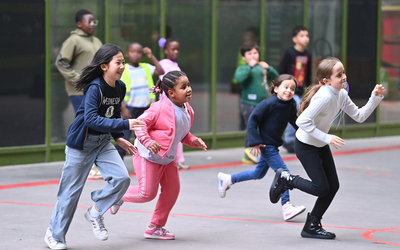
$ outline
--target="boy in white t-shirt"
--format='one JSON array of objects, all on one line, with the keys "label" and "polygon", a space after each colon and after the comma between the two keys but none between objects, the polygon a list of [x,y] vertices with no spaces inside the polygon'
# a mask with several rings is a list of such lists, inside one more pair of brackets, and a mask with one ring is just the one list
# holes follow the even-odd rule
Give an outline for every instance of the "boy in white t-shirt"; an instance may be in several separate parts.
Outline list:
[{"label": "boy in white t-shirt", "polygon": [[[128,49],[126,55],[129,62],[127,63],[121,79],[126,85],[126,95],[123,103],[122,104],[122,119],[138,118],[155,100],[155,94],[150,94],[150,91],[154,85],[153,79],[153,75],[157,76],[165,74],[158,61],[152,53],[151,49],[147,47],[143,48],[140,44],[135,42],[128,45]],[[153,62],[155,66],[147,63],[140,63],[144,53]],[[117,149],[122,159],[123,159],[126,154],[125,150],[118,146]],[[129,140],[131,136],[131,131],[127,129],[124,133],[124,139]]]}]

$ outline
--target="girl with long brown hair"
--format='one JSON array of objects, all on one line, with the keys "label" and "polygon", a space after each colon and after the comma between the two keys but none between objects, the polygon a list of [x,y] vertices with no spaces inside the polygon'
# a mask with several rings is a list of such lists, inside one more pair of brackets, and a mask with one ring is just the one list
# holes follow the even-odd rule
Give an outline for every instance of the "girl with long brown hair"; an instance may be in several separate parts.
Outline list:
[{"label": "girl with long brown hair", "polygon": [[313,209],[308,215],[306,222],[301,233],[301,237],[328,239],[334,239],[336,235],[323,229],[321,223],[322,217],[328,208],[339,188],[339,182],[335,165],[329,145],[331,145],[337,149],[341,148],[345,145],[345,141],[339,137],[328,133],[332,122],[340,111],[345,113],[357,122],[364,122],[370,115],[381,101],[386,90],[380,85],[376,85],[373,90],[370,99],[364,107],[358,108],[351,100],[348,96],[348,92],[344,89],[347,78],[343,65],[339,59],[331,57],[321,61],[316,70],[316,79],[319,83],[311,87],[311,88],[302,100],[298,112],[299,118],[295,121],[299,128],[296,133],[295,148],[296,154],[304,168],[311,181],[305,179],[299,176],[292,175],[283,169],[277,171],[273,182],[270,189],[270,199],[272,203],[276,203],[279,199],[285,190],[296,188],[310,194],[318,197]]}]

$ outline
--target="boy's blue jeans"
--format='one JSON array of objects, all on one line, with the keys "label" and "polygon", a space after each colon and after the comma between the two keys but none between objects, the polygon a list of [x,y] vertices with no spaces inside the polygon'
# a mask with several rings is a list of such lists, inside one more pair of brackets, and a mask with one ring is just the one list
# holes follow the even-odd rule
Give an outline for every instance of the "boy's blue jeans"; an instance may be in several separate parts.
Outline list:
[{"label": "boy's blue jeans", "polygon": [[104,189],[95,190],[91,193],[91,197],[102,214],[104,214],[109,208],[123,197],[130,184],[130,178],[124,163],[118,153],[115,147],[110,141],[111,137],[109,134],[95,135],[89,134],[85,142],[82,150],[75,149],[67,146],[65,150],[66,154],[66,160],[63,168],[57,196],[57,202],[53,211],[49,227],[54,239],[65,243],[65,237],[77,207],[79,199],[89,173],[94,162],[100,171],[106,183]]},{"label": "boy's blue jeans", "polygon": [[[283,161],[280,155],[279,156],[279,151],[277,147],[272,145],[268,145],[265,147],[260,147],[262,154],[258,163],[254,170],[249,170],[234,174],[231,175],[231,179],[232,183],[242,182],[242,181],[262,179],[266,174],[269,168],[273,169],[276,172],[280,168],[282,168],[289,172],[289,170]],[[281,196],[281,201],[282,205],[283,205],[290,200],[289,193],[287,189]]]}]

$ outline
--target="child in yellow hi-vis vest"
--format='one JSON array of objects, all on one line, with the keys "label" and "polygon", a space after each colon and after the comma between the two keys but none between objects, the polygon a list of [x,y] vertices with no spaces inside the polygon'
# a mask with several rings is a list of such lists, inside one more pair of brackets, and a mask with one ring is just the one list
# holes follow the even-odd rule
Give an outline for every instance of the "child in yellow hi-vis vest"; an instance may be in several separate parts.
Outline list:
[{"label": "child in yellow hi-vis vest", "polygon": [[[151,49],[147,47],[143,48],[139,43],[134,42],[128,45],[128,49],[126,55],[128,59],[128,63],[127,63],[121,79],[126,85],[126,95],[123,103],[122,104],[122,118],[124,119],[137,118],[149,107],[151,103],[155,101],[155,94],[150,94],[150,91],[154,85],[153,79],[153,75],[158,76],[164,74],[164,71],[155,57],[152,53]],[[140,63],[144,53],[152,61],[155,66],[147,63]],[[126,156],[126,151],[117,145],[117,149],[122,159]],[[123,138],[129,140],[131,136],[131,130],[125,130]]]}]

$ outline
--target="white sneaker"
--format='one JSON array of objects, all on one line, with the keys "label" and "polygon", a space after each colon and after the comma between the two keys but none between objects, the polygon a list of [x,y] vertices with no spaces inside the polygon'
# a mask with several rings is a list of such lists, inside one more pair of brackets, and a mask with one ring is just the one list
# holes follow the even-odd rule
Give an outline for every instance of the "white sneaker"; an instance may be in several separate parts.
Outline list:
[{"label": "white sneaker", "polygon": [[104,217],[100,215],[96,218],[91,216],[89,210],[92,208],[89,208],[84,215],[84,216],[88,222],[92,225],[93,232],[97,239],[104,241],[108,239],[108,232],[104,224]]},{"label": "white sneaker", "polygon": [[46,233],[44,240],[49,248],[58,250],[67,249],[67,245],[65,243],[57,241],[52,237],[52,234],[48,227]]},{"label": "white sneaker", "polygon": [[120,207],[124,203],[123,199],[120,199],[119,201],[114,204],[114,205],[110,207],[110,213],[113,215],[115,215],[118,211]]},{"label": "white sneaker", "polygon": [[231,179],[231,175],[220,172],[219,171],[217,178],[218,176],[218,184],[219,194],[221,198],[224,198],[226,195],[226,191],[230,188],[232,184]]},{"label": "white sneaker", "polygon": [[287,201],[282,207],[283,217],[285,221],[287,221],[294,218],[295,217],[305,211],[305,206],[297,206],[290,203],[290,201]]},{"label": "white sneaker", "polygon": [[88,178],[89,179],[102,179],[103,177],[101,173],[95,164],[94,163],[89,173]]},{"label": "white sneaker", "polygon": [[177,163],[178,169],[181,169],[186,170],[190,169],[190,166],[183,163],[183,162],[179,162]]}]

